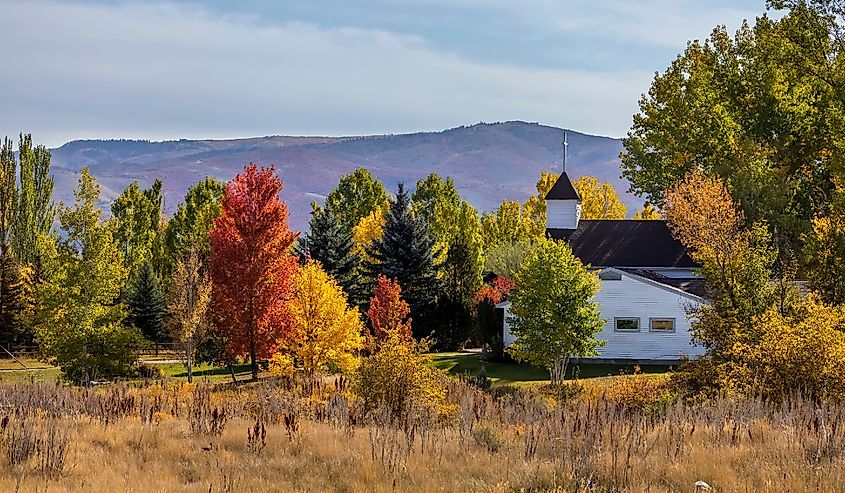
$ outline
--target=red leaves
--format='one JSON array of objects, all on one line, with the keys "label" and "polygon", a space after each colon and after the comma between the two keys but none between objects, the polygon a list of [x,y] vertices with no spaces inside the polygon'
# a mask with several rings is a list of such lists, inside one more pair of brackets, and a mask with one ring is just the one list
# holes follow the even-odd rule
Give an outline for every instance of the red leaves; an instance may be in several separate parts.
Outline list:
[{"label": "red leaves", "polygon": [[476,304],[486,301],[493,305],[499,304],[515,285],[515,280],[507,277],[501,277],[501,276],[494,279],[491,284],[486,284],[477,291],[474,297]]},{"label": "red leaves", "polygon": [[368,313],[371,323],[376,344],[381,341],[391,332],[397,332],[403,340],[411,340],[411,319],[407,317],[410,312],[409,306],[401,297],[401,288],[397,281],[389,279],[383,275],[379,275]]},{"label": "red leaves", "polygon": [[249,355],[251,360],[270,357],[277,349],[278,341],[288,326],[291,316],[285,304],[291,289],[291,279],[297,268],[296,260],[289,251],[298,234],[288,228],[288,210],[278,196],[283,186],[273,167],[263,168],[251,163],[227,185],[222,203],[222,215],[215,220],[215,228],[210,232],[211,246],[210,272],[213,282],[213,299],[217,330],[225,333],[227,355],[231,357]]}]

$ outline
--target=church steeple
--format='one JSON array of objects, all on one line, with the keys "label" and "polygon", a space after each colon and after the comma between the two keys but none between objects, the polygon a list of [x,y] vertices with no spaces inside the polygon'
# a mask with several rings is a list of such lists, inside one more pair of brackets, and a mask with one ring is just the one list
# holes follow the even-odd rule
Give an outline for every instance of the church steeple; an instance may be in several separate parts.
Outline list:
[{"label": "church steeple", "polygon": [[560,229],[573,230],[577,229],[581,211],[581,202],[579,194],[568,177],[566,168],[568,153],[568,136],[565,130],[562,145],[562,173],[556,182],[546,195],[546,229]]}]

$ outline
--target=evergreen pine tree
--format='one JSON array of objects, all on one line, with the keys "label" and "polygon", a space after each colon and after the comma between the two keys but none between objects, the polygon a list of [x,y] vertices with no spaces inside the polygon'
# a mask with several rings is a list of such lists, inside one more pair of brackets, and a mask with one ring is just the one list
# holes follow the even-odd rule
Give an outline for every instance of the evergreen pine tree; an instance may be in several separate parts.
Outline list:
[{"label": "evergreen pine tree", "polygon": [[166,315],[166,304],[159,280],[151,264],[147,262],[142,265],[130,284],[126,297],[126,304],[129,309],[129,314],[127,321],[141,331],[145,338],[152,341],[161,342],[167,338],[163,322]]},{"label": "evergreen pine tree", "polygon": [[429,233],[426,221],[420,216],[415,217],[410,208],[410,199],[400,182],[395,200],[391,201],[390,206],[385,222],[383,238],[377,240],[366,250],[371,260],[366,261],[366,269],[373,279],[379,274],[398,281],[406,300],[410,306],[415,338],[424,337],[431,334],[436,323],[433,317],[440,285],[437,275],[438,266],[435,260],[437,253],[434,248],[434,240]]},{"label": "evergreen pine tree", "polygon": [[323,269],[337,281],[347,295],[350,305],[361,305],[367,301],[368,295],[366,288],[362,284],[360,269],[361,258],[355,247],[352,229],[345,223],[323,208],[315,207],[312,213],[310,224],[310,231],[305,237],[305,244],[308,256],[312,259],[321,263]]}]

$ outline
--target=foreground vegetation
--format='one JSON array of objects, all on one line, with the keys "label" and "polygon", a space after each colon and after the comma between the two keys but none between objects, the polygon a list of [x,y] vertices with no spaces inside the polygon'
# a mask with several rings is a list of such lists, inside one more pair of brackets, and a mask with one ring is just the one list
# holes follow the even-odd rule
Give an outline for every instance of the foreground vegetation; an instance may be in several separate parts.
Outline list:
[{"label": "foreground vegetation", "polygon": [[760,400],[717,399],[699,407],[665,399],[644,375],[612,378],[611,384],[560,401],[550,392],[503,387],[486,392],[455,379],[448,384],[446,405],[436,411],[409,405],[396,417],[378,407],[366,412],[345,379],[286,378],[241,386],[193,384],[117,385],[96,389],[72,388],[53,384],[3,385],[0,389],[0,486],[3,491],[252,491],[272,489],[286,491],[690,491],[694,482],[702,479],[720,491],[834,491],[845,481],[845,431],[839,425],[845,417],[844,406],[820,405],[797,398],[776,405]]}]

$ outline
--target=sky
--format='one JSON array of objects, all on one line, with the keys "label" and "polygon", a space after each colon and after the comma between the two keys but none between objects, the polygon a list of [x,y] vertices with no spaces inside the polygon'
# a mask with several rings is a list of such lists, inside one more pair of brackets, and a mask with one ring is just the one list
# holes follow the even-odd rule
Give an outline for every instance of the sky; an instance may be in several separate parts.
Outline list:
[{"label": "sky", "polygon": [[272,135],[362,135],[437,130],[476,123],[515,120],[534,121],[598,135],[624,136],[641,94],[647,91],[655,71],[663,71],[691,39],[704,39],[717,24],[732,30],[766,12],[764,0],[654,0],[648,1],[610,0],[246,0],[170,1],[0,0],[0,43],[5,54],[0,86],[0,136],[31,132],[35,141],[52,147],[79,138],[125,138],[159,140],[186,138],[227,138]]}]

